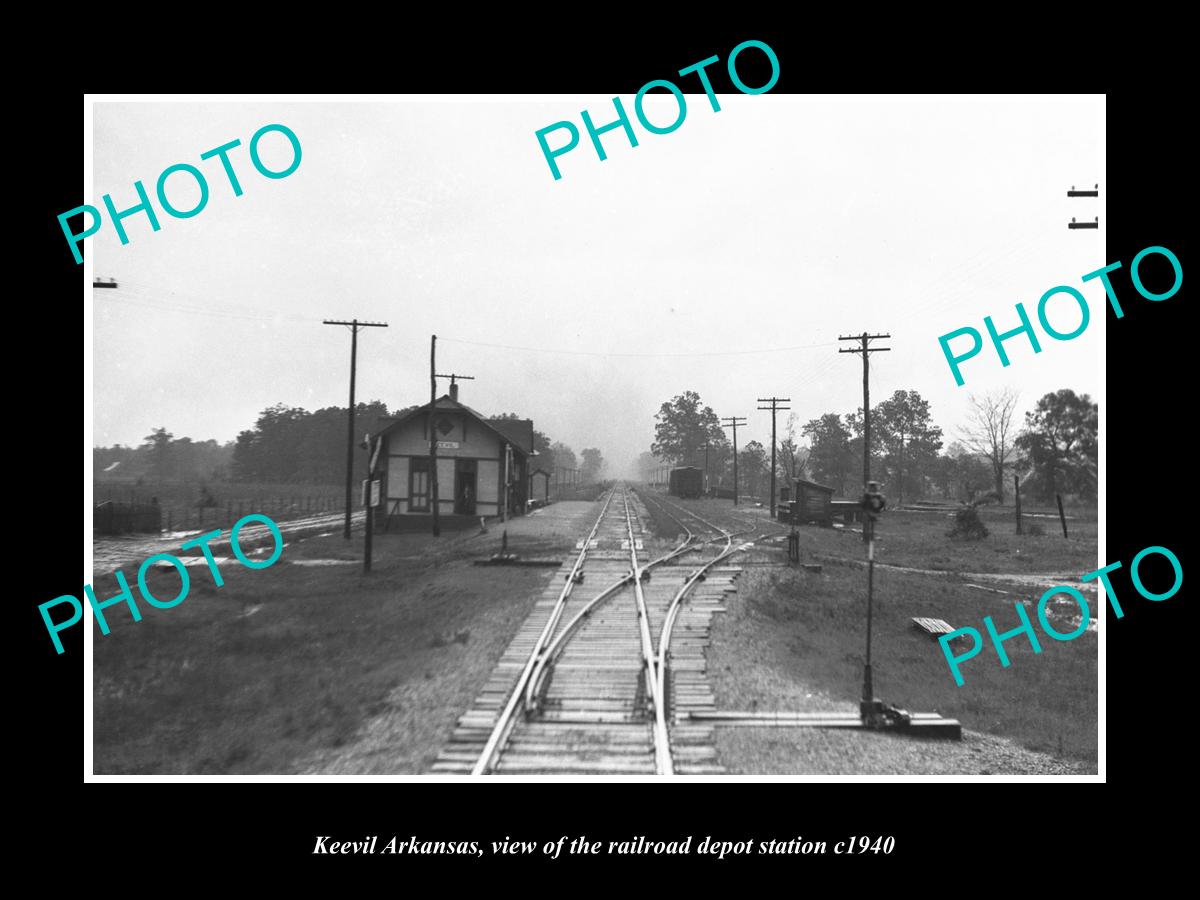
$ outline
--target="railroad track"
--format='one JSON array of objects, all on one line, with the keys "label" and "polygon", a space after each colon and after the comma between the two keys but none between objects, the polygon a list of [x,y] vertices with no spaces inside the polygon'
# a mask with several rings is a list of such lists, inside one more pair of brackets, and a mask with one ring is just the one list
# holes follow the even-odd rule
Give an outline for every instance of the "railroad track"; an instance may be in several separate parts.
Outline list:
[{"label": "railroad track", "polygon": [[[735,534],[677,506],[677,511],[692,521],[690,526],[659,499],[640,497],[624,486],[617,486],[604,498],[601,511],[559,586],[550,587],[504,654],[472,708],[461,717],[451,740],[432,768],[436,772],[471,774],[710,774],[723,772],[716,759],[712,726],[681,722],[691,710],[713,710],[713,699],[703,672],[710,616],[723,609],[722,600],[739,570],[719,564],[740,548],[734,546]],[[644,499],[681,524],[679,543],[652,559],[649,550],[651,539],[643,524]]]},{"label": "railroad track", "polygon": [[[161,535],[95,536],[93,542],[93,572],[107,574],[123,566],[135,565],[155,553],[178,553],[181,543],[208,530],[219,528],[223,534],[222,541],[227,545],[230,532],[230,525],[212,525],[202,529],[195,529],[182,532],[173,532],[168,536]],[[335,512],[284,520],[277,523],[286,542],[328,530],[332,532],[340,531],[344,522],[344,512]],[[274,541],[268,526],[260,524],[244,526],[239,535],[239,542],[245,549]],[[365,513],[359,509],[352,516],[352,526],[359,529],[365,521]]]}]

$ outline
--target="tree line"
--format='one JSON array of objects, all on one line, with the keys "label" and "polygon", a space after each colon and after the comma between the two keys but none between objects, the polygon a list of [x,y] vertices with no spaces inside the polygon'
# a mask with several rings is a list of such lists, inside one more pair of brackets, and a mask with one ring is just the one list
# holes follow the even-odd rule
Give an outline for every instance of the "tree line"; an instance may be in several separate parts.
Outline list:
[{"label": "tree line", "polygon": [[[871,474],[898,503],[924,498],[974,500],[988,494],[999,503],[1009,496],[1013,474],[1021,479],[1022,491],[1037,500],[1052,501],[1056,494],[1070,494],[1089,501],[1097,496],[1098,408],[1089,396],[1064,389],[1044,395],[1024,416],[1023,426],[1016,421],[1018,395],[1009,390],[971,398],[969,420],[947,447],[944,430],[933,421],[929,403],[916,390],[899,390],[871,408]],[[776,457],[776,477],[783,486],[796,477],[831,486],[839,496],[854,496],[862,486],[864,423],[862,408],[849,413],[827,412],[798,426],[803,445],[797,443],[797,418],[793,415],[783,422]],[[712,408],[704,405],[696,392],[687,391],[660,405],[652,448],[638,460],[643,479],[661,465],[706,466],[712,486],[733,485],[733,449],[729,434]],[[770,490],[770,448],[756,440],[738,446],[738,491],[762,497]]]},{"label": "tree line", "polygon": [[[530,463],[530,471],[541,469],[554,476],[558,469],[579,470],[579,484],[589,484],[598,482],[606,466],[601,450],[597,448],[586,448],[582,450],[582,463],[571,447],[559,441],[554,441],[542,432],[534,429],[534,449],[537,455]],[[492,418],[499,420],[510,420],[524,418],[514,413],[506,413]]]},{"label": "tree line", "polygon": [[[176,437],[164,427],[154,429],[139,446],[93,447],[94,476],[127,479],[154,479],[187,481],[296,483],[301,484],[340,484],[345,479],[347,408],[334,406],[313,411],[277,404],[261,411],[253,427],[240,432],[235,440],[221,444],[214,440],[200,441]],[[571,447],[535,429],[534,448],[538,452],[530,467],[554,472],[556,466],[581,470],[581,482],[597,481],[605,465],[600,449],[583,449],[581,464]],[[356,403],[355,422],[359,437],[375,428],[378,417],[399,416],[418,408],[414,405],[391,413],[382,401]],[[354,480],[365,478],[366,452],[353,453]],[[524,418],[513,413],[506,413],[496,419]]]}]

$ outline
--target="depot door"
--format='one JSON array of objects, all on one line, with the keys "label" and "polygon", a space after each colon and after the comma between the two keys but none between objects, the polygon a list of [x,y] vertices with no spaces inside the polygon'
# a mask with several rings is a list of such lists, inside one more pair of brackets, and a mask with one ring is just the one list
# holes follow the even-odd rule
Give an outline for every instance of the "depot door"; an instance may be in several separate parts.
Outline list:
[{"label": "depot door", "polygon": [[456,460],[455,469],[455,513],[462,515],[474,515],[476,511],[476,460]]}]

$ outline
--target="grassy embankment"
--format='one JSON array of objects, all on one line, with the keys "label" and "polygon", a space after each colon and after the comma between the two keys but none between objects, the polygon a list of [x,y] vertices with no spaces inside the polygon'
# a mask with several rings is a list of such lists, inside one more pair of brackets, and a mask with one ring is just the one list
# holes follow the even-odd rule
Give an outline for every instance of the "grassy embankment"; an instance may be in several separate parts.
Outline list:
[{"label": "grassy embankment", "polygon": [[[999,585],[1007,594],[972,588],[955,574],[943,576],[902,572],[876,567],[873,633],[873,668],[877,695],[899,706],[959,718],[967,728],[1009,737],[1029,748],[1095,764],[1097,749],[1097,637],[1093,630],[1070,642],[1053,641],[1037,629],[1043,652],[1035,655],[1024,637],[1006,642],[1012,665],[1002,669],[981,622],[990,614],[1001,633],[1019,624],[1013,605],[1023,599],[1037,630],[1034,605],[1043,589]],[[783,550],[778,551],[779,566],[749,567],[738,580],[738,600],[730,606],[730,621],[718,620],[713,639],[733,641],[745,666],[713,673],[720,706],[733,709],[818,709],[833,703],[858,702],[864,653],[866,573],[861,535],[808,526],[800,528],[802,561],[822,563],[820,575],[790,567]],[[945,536],[951,520],[935,513],[886,513],[880,524],[876,561],[949,572],[1060,573],[1075,577],[1096,568],[1096,519],[1068,522],[1072,539],[1065,541],[1055,520],[1042,536],[1014,535],[1010,509],[984,512],[991,535],[978,542],[958,542]],[[954,627],[973,626],[985,636],[982,654],[963,664],[964,686],[957,688],[938,642],[912,626],[912,617],[941,618]],[[1066,604],[1051,611],[1057,630],[1069,633],[1079,621]],[[716,519],[732,509],[727,501],[694,501],[703,516]],[[665,521],[661,532],[673,534],[678,527]],[[1095,616],[1095,591],[1086,592]]]},{"label": "grassy embankment", "polygon": [[[161,611],[140,603],[144,619],[134,624],[123,607],[109,609],[110,635],[95,632],[94,735],[95,770],[99,773],[289,773],[302,759],[351,743],[364,721],[386,711],[396,718],[396,740],[373,766],[392,773],[419,773],[427,769],[451,731],[458,714],[468,707],[554,570],[474,567],[469,560],[498,551],[499,528],[486,534],[444,534],[436,545],[427,535],[380,535],[376,542],[374,572],[364,577],[360,565],[301,567],[295,559],[361,559],[361,538],[346,544],[339,535],[290,544],[273,567],[255,572],[232,563],[221,567],[225,586],[214,587],[205,567],[191,568],[192,592],[180,606]],[[149,574],[151,590],[168,600],[178,592],[178,575],[168,570]],[[557,553],[573,536],[546,541],[511,542],[528,555]],[[116,581],[105,575],[95,585],[99,598],[115,595]]]}]

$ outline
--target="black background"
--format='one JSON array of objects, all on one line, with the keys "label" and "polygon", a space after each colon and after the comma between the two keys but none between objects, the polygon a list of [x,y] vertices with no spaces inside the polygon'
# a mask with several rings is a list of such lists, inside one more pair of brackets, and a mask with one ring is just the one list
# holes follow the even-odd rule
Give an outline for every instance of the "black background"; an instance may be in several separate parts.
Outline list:
[{"label": "black background", "polygon": [[[38,473],[17,501],[32,538],[11,534],[9,564],[20,586],[10,599],[26,655],[12,682],[22,710],[10,733],[19,760],[8,772],[36,794],[24,822],[26,846],[55,853],[107,857],[110,875],[137,861],[185,865],[190,880],[222,882],[229,866],[273,878],[285,873],[335,880],[366,869],[388,878],[421,869],[449,891],[469,875],[584,866],[619,876],[634,862],[611,857],[583,858],[320,857],[311,855],[315,834],[351,840],[370,834],[437,840],[555,839],[564,834],[602,840],[703,838],[839,840],[854,835],[895,835],[891,856],[656,859],[664,874],[760,873],[772,878],[821,870],[854,879],[877,872],[898,884],[958,873],[968,860],[978,885],[982,869],[1020,881],[1019,867],[1055,857],[1066,867],[1090,866],[1112,833],[1125,842],[1164,835],[1152,804],[1167,802],[1190,766],[1178,731],[1190,718],[1190,673],[1185,671],[1187,586],[1168,602],[1152,603],[1135,596],[1127,565],[1137,551],[1155,543],[1174,549],[1187,573],[1189,469],[1186,289],[1161,304],[1142,300],[1129,284],[1128,263],[1146,245],[1168,246],[1188,269],[1183,223],[1189,211],[1188,149],[1178,135],[1182,104],[1158,60],[1145,85],[1135,84],[1105,49],[1065,50],[1053,23],[1028,28],[1019,44],[931,40],[923,44],[877,37],[866,43],[854,26],[708,27],[694,14],[689,31],[656,36],[632,25],[584,43],[585,28],[565,28],[570,37],[512,39],[513,22],[494,23],[501,31],[473,39],[408,29],[377,49],[331,40],[230,52],[233,63],[179,71],[165,62],[152,81],[102,68],[88,80],[91,91],[195,91],[596,92],[628,98],[644,83],[715,54],[723,61],[709,70],[718,96],[732,92],[722,65],[731,47],[750,37],[770,43],[782,63],[776,93],[851,91],[1108,91],[1106,260],[1125,263],[1113,278],[1127,315],[1118,321],[1107,311],[1107,560],[1126,563],[1113,579],[1127,616],[1107,621],[1107,778],[1124,796],[1118,807],[1100,807],[1092,786],[944,784],[457,784],[83,785],[82,628],[62,635],[68,652],[56,657],[36,605],[60,594],[81,593],[77,522],[89,510],[80,487],[80,397],[80,279],[55,216],[84,202],[80,174],[82,92],[63,82],[28,104],[38,137],[28,148],[27,193],[9,241],[23,251],[13,264],[31,282],[9,310],[12,395],[30,406],[19,422],[42,425],[10,439],[21,454],[33,453]],[[1179,491],[1163,495],[1146,484],[1147,472],[1179,471]],[[764,83],[752,50],[738,60],[747,84]],[[699,90],[692,76],[678,80],[690,94]],[[96,356],[123,352],[120,347],[96,346]],[[1127,801],[1137,797],[1137,825]]]}]

